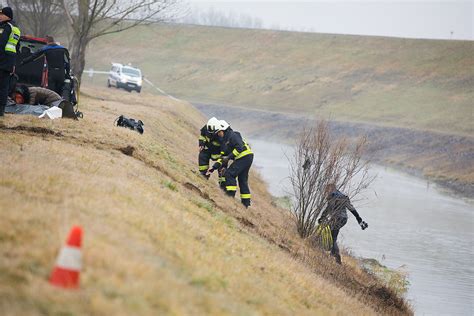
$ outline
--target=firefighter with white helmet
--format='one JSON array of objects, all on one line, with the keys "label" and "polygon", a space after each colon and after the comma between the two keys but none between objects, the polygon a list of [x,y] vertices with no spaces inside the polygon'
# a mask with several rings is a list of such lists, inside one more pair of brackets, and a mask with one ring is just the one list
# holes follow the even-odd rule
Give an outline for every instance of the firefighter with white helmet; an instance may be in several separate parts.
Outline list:
[{"label": "firefighter with white helmet", "polygon": [[226,170],[224,174],[225,180],[225,190],[228,196],[235,197],[237,189],[237,178],[239,183],[241,202],[245,207],[249,207],[251,204],[251,195],[248,180],[249,171],[253,161],[253,153],[250,147],[244,140],[239,132],[233,130],[227,122],[223,120],[221,120],[212,127],[216,132],[221,144],[221,151],[222,157],[216,161],[212,168],[207,171],[207,175],[227,164],[230,159],[234,161]]},{"label": "firefighter with white helmet", "polygon": [[214,128],[220,121],[217,118],[213,117],[208,120],[205,126],[202,127],[199,139],[199,154],[198,158],[199,170],[201,174],[207,178],[210,177],[206,175],[209,166],[209,161],[211,160],[215,161],[221,157],[220,150],[220,144],[217,138]]}]

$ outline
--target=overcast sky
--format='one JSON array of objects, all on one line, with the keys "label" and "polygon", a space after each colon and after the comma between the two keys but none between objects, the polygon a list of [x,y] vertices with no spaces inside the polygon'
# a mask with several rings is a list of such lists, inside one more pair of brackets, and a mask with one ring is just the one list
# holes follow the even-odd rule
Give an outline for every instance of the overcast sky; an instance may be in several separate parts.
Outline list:
[{"label": "overcast sky", "polygon": [[226,12],[243,13],[250,16],[260,18],[265,28],[274,28],[311,31],[325,33],[375,35],[416,38],[451,39],[463,39],[474,40],[474,0],[466,1],[453,0],[433,1],[420,0],[416,1],[399,0],[395,1],[380,0],[368,1],[345,0],[321,1],[314,0],[296,1],[261,0],[257,1],[243,0],[222,0],[218,1],[194,0],[188,0],[192,6],[200,10],[208,10],[212,8]]}]

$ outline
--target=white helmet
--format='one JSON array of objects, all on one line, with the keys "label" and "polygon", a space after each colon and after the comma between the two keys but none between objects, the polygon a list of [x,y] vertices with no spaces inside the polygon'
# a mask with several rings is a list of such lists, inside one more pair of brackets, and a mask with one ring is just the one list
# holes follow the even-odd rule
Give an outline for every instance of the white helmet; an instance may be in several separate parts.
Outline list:
[{"label": "white helmet", "polygon": [[212,133],[216,132],[215,126],[217,126],[218,125],[220,121],[215,117],[213,117],[209,119],[206,125],[208,131]]},{"label": "white helmet", "polygon": [[220,131],[224,131],[228,129],[231,126],[224,120],[220,120],[216,126],[215,127],[216,132]]}]

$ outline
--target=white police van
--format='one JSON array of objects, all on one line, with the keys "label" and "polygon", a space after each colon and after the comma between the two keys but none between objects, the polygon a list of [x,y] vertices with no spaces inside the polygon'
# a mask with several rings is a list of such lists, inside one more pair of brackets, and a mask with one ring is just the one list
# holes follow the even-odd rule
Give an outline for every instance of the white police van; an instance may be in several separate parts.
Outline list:
[{"label": "white police van", "polygon": [[143,77],[140,69],[129,66],[125,66],[119,63],[112,63],[112,67],[109,73],[107,84],[108,87],[114,86],[118,88],[122,88],[130,92],[134,90],[139,93],[141,92]]}]

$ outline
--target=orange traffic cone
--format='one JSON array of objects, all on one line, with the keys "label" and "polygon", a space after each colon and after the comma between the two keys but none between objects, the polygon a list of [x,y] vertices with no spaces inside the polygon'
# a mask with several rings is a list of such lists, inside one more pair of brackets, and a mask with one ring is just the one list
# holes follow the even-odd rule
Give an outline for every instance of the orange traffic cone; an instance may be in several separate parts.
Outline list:
[{"label": "orange traffic cone", "polygon": [[81,252],[82,228],[79,226],[74,226],[71,230],[66,245],[61,250],[59,254],[54,268],[49,281],[53,285],[65,288],[78,288],[79,284],[79,278],[81,267]]}]

